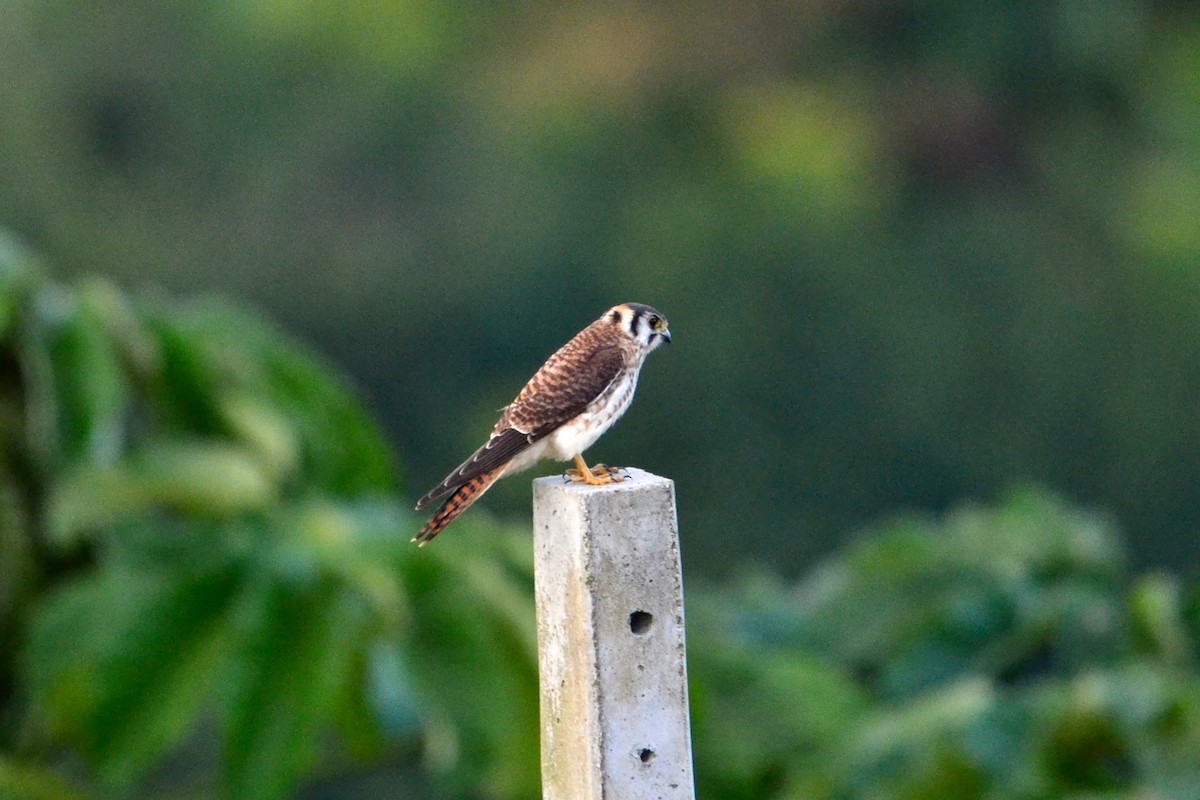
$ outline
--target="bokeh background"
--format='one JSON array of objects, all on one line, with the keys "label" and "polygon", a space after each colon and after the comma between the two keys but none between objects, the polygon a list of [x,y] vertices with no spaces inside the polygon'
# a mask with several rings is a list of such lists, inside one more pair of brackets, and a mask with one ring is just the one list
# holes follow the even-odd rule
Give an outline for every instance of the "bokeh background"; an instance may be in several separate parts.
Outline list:
[{"label": "bokeh background", "polygon": [[[1193,562],[1200,556],[1198,462],[1200,190],[1200,63],[1194,3],[1117,0],[972,4],[945,2],[650,3],[529,5],[295,0],[154,3],[6,3],[1,49],[0,217],[71,273],[99,272],[125,285],[230,294],[262,308],[339,364],[361,388],[391,435],[413,497],[455,465],[546,355],[605,308],[624,299],[652,303],[669,314],[679,345],[651,364],[637,409],[596,452],[678,478],[689,565],[705,572],[729,567],[731,551],[793,571],[850,529],[902,508],[933,509],[1032,480],[1117,513],[1148,563]],[[507,486],[488,502],[507,515],[528,513],[525,486]]]},{"label": "bokeh background", "polygon": [[[227,297],[269,319],[354,387],[399,473],[389,495],[410,503],[477,446],[502,407],[550,352],[614,302],[651,302],[669,317],[675,343],[649,360],[633,409],[589,455],[676,479],[685,568],[699,605],[758,608],[764,636],[778,644],[839,639],[779,632],[830,578],[815,565],[889,562],[863,584],[904,573],[903,593],[855,601],[895,612],[942,581],[904,560],[914,547],[879,545],[877,529],[896,517],[1002,541],[1015,526],[1043,545],[1082,515],[1107,545],[1016,557],[1034,583],[1082,569],[1087,587],[1102,573],[1114,607],[1186,611],[1200,545],[1200,7],[1181,0],[668,2],[435,3],[422,0],[12,0],[0,6],[0,217],[65,286],[99,276],[133,297]],[[1055,662],[1050,623],[1039,617],[1016,644],[991,641],[986,668],[927,647],[903,680],[855,660],[887,649],[872,639],[850,661],[874,700],[918,695],[949,674],[1065,674],[1098,652],[1131,653],[1140,627],[1114,610],[1113,639]],[[505,481],[433,550],[468,549],[489,564],[485,539],[528,522],[528,483]],[[763,771],[704,784],[712,797],[819,791],[771,759]],[[528,785],[466,776],[435,791],[519,797]],[[1109,768],[1112,731],[1095,738],[1099,791],[1142,772]],[[1031,779],[1002,797],[1077,796]],[[883,783],[827,796],[902,797],[904,789]],[[785,670],[762,679],[789,698],[805,680]],[[1184,669],[1193,646],[1181,621],[1170,670]],[[971,615],[948,600],[933,628]],[[967,590],[975,573],[958,565],[942,576]],[[929,774],[955,774],[963,759],[946,756]],[[450,774],[459,766],[447,750],[435,766]],[[1022,618],[1005,599],[1002,627]],[[986,696],[972,683],[953,702]],[[996,566],[1000,594],[1015,589]],[[1160,582],[1133,589],[1133,575]]]}]

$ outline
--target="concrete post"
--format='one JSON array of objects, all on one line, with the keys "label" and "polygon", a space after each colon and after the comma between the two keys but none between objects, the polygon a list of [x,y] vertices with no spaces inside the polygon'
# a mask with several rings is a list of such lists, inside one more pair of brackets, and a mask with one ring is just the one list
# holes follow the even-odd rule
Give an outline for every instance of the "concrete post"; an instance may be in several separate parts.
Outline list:
[{"label": "concrete post", "polygon": [[692,800],[694,796],[685,659],[682,587],[673,481],[630,468],[624,481],[600,487],[565,482],[558,476],[534,482],[535,579],[541,698],[541,757],[544,800]]}]

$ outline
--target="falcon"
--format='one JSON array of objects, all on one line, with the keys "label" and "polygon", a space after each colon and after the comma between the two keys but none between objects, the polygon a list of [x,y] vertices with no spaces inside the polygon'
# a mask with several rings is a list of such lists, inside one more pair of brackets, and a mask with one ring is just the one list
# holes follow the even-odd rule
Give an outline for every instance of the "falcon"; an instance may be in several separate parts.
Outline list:
[{"label": "falcon", "polygon": [[501,414],[487,442],[417,503],[418,511],[445,497],[440,507],[412,540],[424,546],[482,495],[499,478],[525,469],[544,458],[575,462],[576,468],[567,470],[568,479],[596,486],[623,480],[617,469],[599,465],[590,468],[581,455],[625,412],[632,401],[640,370],[647,355],[671,337],[666,318],[652,306],[629,302],[610,309],[552,354]]}]

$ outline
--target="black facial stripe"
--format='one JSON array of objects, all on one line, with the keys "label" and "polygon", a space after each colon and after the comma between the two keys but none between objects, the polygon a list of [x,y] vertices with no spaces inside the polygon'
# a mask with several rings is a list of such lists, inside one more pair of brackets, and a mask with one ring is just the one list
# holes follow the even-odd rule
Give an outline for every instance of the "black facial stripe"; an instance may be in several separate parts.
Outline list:
[{"label": "black facial stripe", "polygon": [[633,312],[631,331],[635,339],[641,339],[641,330],[644,325],[648,326],[645,314],[641,309],[634,309]]}]

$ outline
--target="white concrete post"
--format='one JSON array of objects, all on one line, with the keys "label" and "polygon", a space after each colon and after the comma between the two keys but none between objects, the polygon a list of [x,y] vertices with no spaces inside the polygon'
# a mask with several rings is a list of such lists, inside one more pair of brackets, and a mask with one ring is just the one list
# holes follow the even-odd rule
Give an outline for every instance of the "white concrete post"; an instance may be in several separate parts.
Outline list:
[{"label": "white concrete post", "polygon": [[600,487],[565,482],[558,476],[534,482],[535,579],[541,698],[541,762],[544,800],[692,800],[694,796],[685,659],[682,587],[673,481],[630,468],[624,481]]}]

